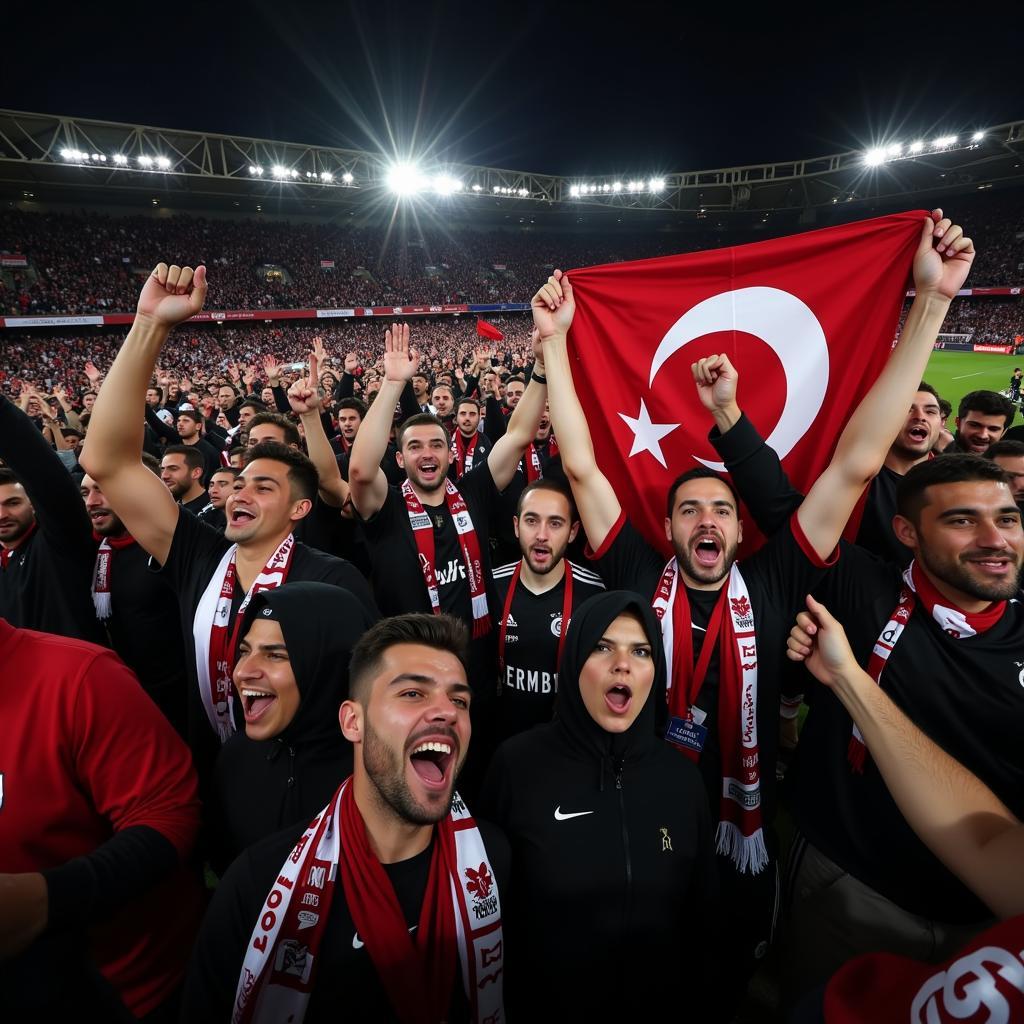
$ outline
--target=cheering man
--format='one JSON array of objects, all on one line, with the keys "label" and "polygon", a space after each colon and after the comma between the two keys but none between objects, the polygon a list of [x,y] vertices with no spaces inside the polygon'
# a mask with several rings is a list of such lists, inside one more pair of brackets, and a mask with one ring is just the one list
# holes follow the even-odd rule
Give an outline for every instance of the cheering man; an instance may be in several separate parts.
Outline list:
[{"label": "cheering man", "polygon": [[470,742],[470,689],[466,677],[467,627],[448,616],[412,614],[381,621],[366,632],[353,651],[350,667],[350,698],[340,706],[340,729],[354,747],[354,772],[301,834],[293,828],[250,848],[233,864],[218,888],[192,957],[181,1019],[199,1022],[328,1022],[341,1015],[350,1020],[504,1021],[502,994],[504,965],[499,884],[507,879],[508,843],[497,828],[474,822],[453,787]]},{"label": "cheering man", "polygon": [[455,424],[456,430],[452,433],[449,474],[456,482],[486,459],[488,453],[492,447],[490,439],[478,429],[480,421],[480,404],[476,399],[464,397],[459,400],[456,406]]}]

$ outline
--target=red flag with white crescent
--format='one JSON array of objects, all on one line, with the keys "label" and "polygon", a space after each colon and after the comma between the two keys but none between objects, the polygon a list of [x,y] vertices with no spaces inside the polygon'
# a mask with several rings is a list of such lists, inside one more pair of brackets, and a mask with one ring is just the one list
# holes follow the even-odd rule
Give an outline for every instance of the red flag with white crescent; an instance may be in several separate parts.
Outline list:
[{"label": "red flag with white crescent", "polygon": [[[667,489],[678,474],[702,464],[723,470],[708,437],[712,418],[699,402],[690,364],[709,354],[726,353],[739,371],[738,404],[780,456],[794,486],[805,493],[827,465],[844,425],[881,370],[892,349],[925,212],[919,210],[742,246],[570,271],[577,310],[568,340],[575,384],[590,427],[599,466],[614,485],[622,505],[649,542],[670,554],[663,527]],[[760,541],[747,516],[745,534],[747,551]]]}]

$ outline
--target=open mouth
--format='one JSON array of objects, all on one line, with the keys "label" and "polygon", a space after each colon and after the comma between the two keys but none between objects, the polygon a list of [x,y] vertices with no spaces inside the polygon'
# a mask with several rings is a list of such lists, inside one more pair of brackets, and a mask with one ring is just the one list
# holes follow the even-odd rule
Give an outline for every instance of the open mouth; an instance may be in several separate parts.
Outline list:
[{"label": "open mouth", "polygon": [[250,724],[259,721],[277,699],[276,695],[268,691],[263,691],[250,688],[243,688],[240,692],[243,702],[243,708],[245,721]]},{"label": "open mouth", "polygon": [[910,440],[915,443],[922,443],[928,440],[929,432],[925,427],[919,426],[914,426],[907,429],[907,435]]},{"label": "open mouth", "polygon": [[534,561],[544,565],[552,559],[552,553],[550,548],[542,546],[535,546],[531,548],[531,554]]},{"label": "open mouth", "polygon": [[449,780],[451,767],[454,761],[454,744],[447,740],[439,739],[419,742],[412,750],[409,756],[414,771],[420,780],[430,789],[441,790],[445,789]]},{"label": "open mouth", "polygon": [[614,714],[619,715],[625,714],[628,710],[631,704],[632,698],[632,692],[630,687],[623,684],[617,684],[609,689],[605,695],[605,700],[608,707]]},{"label": "open mouth", "polygon": [[439,467],[439,463],[431,460],[432,461],[425,461],[420,463],[419,469],[421,474],[426,475],[431,475],[437,472]]},{"label": "open mouth", "polygon": [[1002,576],[1008,574],[1014,567],[1014,563],[1008,559],[988,558],[990,559],[968,559],[969,563],[973,565],[983,572],[992,575]]},{"label": "open mouth", "polygon": [[250,522],[255,521],[256,515],[243,507],[236,506],[232,511],[230,523],[234,526],[243,526]]},{"label": "open mouth", "polygon": [[693,548],[694,558],[698,564],[706,566],[712,566],[717,562],[722,550],[721,545],[715,537],[710,536],[706,536],[697,540]]}]

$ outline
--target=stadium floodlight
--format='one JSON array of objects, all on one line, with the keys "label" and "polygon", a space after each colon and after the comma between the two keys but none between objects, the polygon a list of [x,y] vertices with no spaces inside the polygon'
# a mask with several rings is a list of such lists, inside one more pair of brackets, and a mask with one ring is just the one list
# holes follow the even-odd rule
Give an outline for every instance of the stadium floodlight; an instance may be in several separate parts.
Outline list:
[{"label": "stadium floodlight", "polygon": [[864,161],[867,166],[872,167],[877,167],[884,163],[886,158],[885,150],[881,148],[877,147],[870,150],[865,154]]},{"label": "stadium floodlight", "polygon": [[643,189],[643,182],[640,180],[633,180],[629,182],[629,191],[634,192],[641,192]]},{"label": "stadium floodlight", "polygon": [[650,190],[655,193],[663,191],[665,187],[665,182],[663,178],[651,178],[649,184]]},{"label": "stadium floodlight", "polygon": [[495,185],[492,190],[494,194],[499,194],[501,190],[499,186]]},{"label": "stadium floodlight", "polygon": [[476,183],[472,185],[472,191],[479,193],[482,189],[482,187],[480,184]]},{"label": "stadium floodlight", "polygon": [[119,153],[115,153],[113,156],[114,163],[120,166],[125,166],[128,162],[128,158],[123,154]]},{"label": "stadium floodlight", "polygon": [[263,174],[263,168],[258,165],[249,165],[249,171],[250,175],[255,176],[259,176]]},{"label": "stadium floodlight", "polygon": [[138,158],[138,163],[142,166],[147,168],[152,166],[153,162],[153,158],[147,155],[143,155]]},{"label": "stadium floodlight", "polygon": [[69,160],[73,159],[73,151],[68,148],[63,148],[60,152],[61,157],[66,160]]},{"label": "stadium floodlight", "polygon": [[984,139],[985,135],[984,131],[979,130],[974,132],[972,136],[972,141],[978,142]]},{"label": "stadium floodlight", "polygon": [[577,185],[572,185],[570,188],[570,197],[579,197],[580,193],[580,187]]},{"label": "stadium floodlight", "polygon": [[439,174],[433,179],[432,186],[435,193],[442,196],[447,196],[462,190],[463,183],[458,179],[446,174]]},{"label": "stadium floodlight", "polygon": [[909,151],[916,154],[922,151],[924,147],[924,141],[918,140],[909,145]]},{"label": "stadium floodlight", "polygon": [[354,179],[353,175],[349,172],[345,172],[342,177],[343,182],[346,184],[351,184]]},{"label": "stadium floodlight", "polygon": [[289,172],[290,177],[295,178],[299,178],[299,172],[295,168],[291,168]]},{"label": "stadium floodlight", "polygon": [[520,188],[518,191],[518,195],[525,198],[529,196],[529,190],[525,188]]},{"label": "stadium floodlight", "polygon": [[389,190],[399,196],[411,196],[426,187],[427,181],[423,174],[413,163],[399,163],[391,166],[388,170],[386,176],[386,183]]},{"label": "stadium floodlight", "polygon": [[932,144],[934,149],[939,149],[948,148],[956,144],[957,140],[957,136],[946,136],[936,139]]},{"label": "stadium floodlight", "polygon": [[280,179],[287,178],[289,175],[288,169],[279,164],[274,164],[271,169],[271,172],[274,177]]},{"label": "stadium floodlight", "polygon": [[333,174],[325,171],[326,172],[321,172],[320,177],[321,182],[326,183],[333,183]]},{"label": "stadium floodlight", "polygon": [[612,192],[618,193],[622,191],[622,182],[617,181],[612,184]]},{"label": "stadium floodlight", "polygon": [[902,144],[897,142],[889,145],[886,150],[887,157],[899,157],[902,153]]},{"label": "stadium floodlight", "polygon": [[156,156],[156,165],[161,169],[168,169],[171,165],[170,159],[165,156]]}]

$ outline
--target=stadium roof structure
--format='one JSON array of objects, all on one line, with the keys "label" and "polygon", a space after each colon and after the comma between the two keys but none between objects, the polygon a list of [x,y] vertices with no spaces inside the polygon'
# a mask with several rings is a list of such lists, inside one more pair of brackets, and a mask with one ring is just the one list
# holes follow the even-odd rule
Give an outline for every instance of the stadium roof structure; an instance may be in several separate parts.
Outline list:
[{"label": "stadium roof structure", "polygon": [[665,173],[635,167],[618,175],[563,176],[461,164],[397,168],[379,153],[0,109],[0,199],[20,200],[43,188],[54,201],[117,202],[117,196],[160,193],[207,206],[233,201],[276,202],[278,210],[314,201],[316,206],[358,207],[398,191],[419,192],[456,213],[502,209],[532,213],[541,208],[564,211],[653,211],[701,216],[744,212],[803,211],[931,193],[964,192],[1024,184],[1024,121],[1001,125],[971,134],[906,144],[892,143],[880,148],[769,164]]}]

